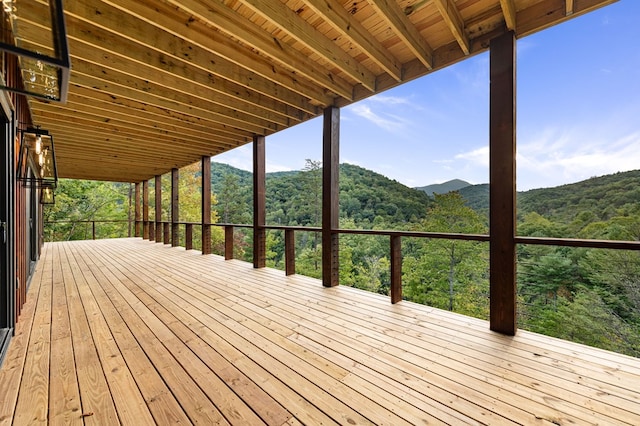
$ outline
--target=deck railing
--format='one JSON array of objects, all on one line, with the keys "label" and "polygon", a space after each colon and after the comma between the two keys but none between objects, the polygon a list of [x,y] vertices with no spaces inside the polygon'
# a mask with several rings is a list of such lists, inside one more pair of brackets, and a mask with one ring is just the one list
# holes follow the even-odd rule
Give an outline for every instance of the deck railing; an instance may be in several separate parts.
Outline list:
[{"label": "deck railing", "polygon": [[[419,238],[456,240],[482,242],[490,242],[490,236],[485,234],[470,234],[406,231],[383,230],[345,229],[335,229],[331,231],[338,234],[364,235],[384,237],[389,237],[391,302],[395,303],[402,299],[402,238]],[[640,242],[626,241],[557,238],[515,236],[515,243],[522,244],[608,249],[623,250],[640,250]],[[296,268],[295,244],[297,232],[311,232],[320,233],[323,229],[319,227],[303,226],[264,225],[262,229],[269,230],[284,231],[285,235],[284,241],[285,245],[284,255],[285,271],[286,275],[295,274]],[[234,245],[236,229],[253,229],[253,225],[218,223],[204,226],[216,226],[224,228],[224,255],[227,260],[234,259]],[[163,242],[170,243],[172,222],[139,221],[143,229],[152,229],[160,224],[163,228]],[[185,227],[185,249],[193,249],[193,227],[203,226],[201,223],[179,222],[174,225]],[[148,238],[154,239],[152,234]]]},{"label": "deck railing", "polygon": [[[123,228],[117,235],[111,238],[119,238],[129,236],[131,236],[133,222],[125,219],[121,220],[107,220],[99,219],[97,220],[66,220],[44,221],[45,228],[44,237],[46,241],[51,241],[62,238],[53,238],[53,230],[49,227],[63,224],[67,224],[71,225],[71,229],[64,231],[69,236],[63,239],[69,239],[73,238],[73,233],[79,231],[76,227],[77,224],[84,225],[84,239],[88,239],[89,228],[91,231],[90,235],[93,240],[102,238],[106,238],[99,233],[99,225],[104,224],[118,224],[127,225],[125,229],[124,225]],[[49,235],[47,235],[47,229],[49,229]]]},{"label": "deck railing", "polygon": [[[113,224],[118,223],[128,224],[128,236],[134,224],[135,234],[144,238],[176,246],[181,245],[179,239],[173,242],[173,236],[181,234],[179,228],[184,226],[184,235],[183,246],[188,250],[194,249],[194,228],[215,226],[224,228],[224,256],[226,260],[234,259],[234,245],[236,229],[253,229],[253,225],[221,223],[208,225],[192,222],[105,220],[88,220],[74,221],[61,221],[45,222],[45,224],[59,224],[66,223],[91,225],[91,235],[92,239],[97,239],[96,224],[107,223]],[[350,229],[335,229],[331,231],[338,234],[363,235],[385,237],[389,237],[390,279],[390,296],[393,304],[402,299],[402,238],[420,238],[457,240],[481,242],[490,242],[490,235],[407,231]],[[640,242],[634,241],[623,241],[516,236],[514,240],[518,244],[593,248],[623,250],[640,250]],[[297,226],[265,225],[262,229],[269,230],[284,231],[285,235],[284,241],[285,245],[284,255],[285,271],[286,275],[296,274],[296,252],[295,248],[296,232],[310,232],[319,233],[323,230],[319,227]],[[210,245],[204,252],[210,252]]]}]

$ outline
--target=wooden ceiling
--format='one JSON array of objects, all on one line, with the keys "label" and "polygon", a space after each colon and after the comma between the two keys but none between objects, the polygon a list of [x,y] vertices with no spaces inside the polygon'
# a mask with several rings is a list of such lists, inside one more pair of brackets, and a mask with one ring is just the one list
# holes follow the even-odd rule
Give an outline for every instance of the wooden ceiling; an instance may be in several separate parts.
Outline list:
[{"label": "wooden ceiling", "polygon": [[[47,103],[33,99],[29,101],[34,124],[49,130],[55,139],[58,168],[60,177],[136,182],[197,161],[204,155],[212,156],[250,142],[254,135],[269,135],[322,114],[323,108],[332,105],[341,107],[442,68],[488,49],[488,40],[512,28],[520,38],[617,0],[203,0],[68,0],[64,2],[72,70],[67,104]],[[47,4],[43,1],[13,1],[19,12],[20,44],[47,53]]]}]

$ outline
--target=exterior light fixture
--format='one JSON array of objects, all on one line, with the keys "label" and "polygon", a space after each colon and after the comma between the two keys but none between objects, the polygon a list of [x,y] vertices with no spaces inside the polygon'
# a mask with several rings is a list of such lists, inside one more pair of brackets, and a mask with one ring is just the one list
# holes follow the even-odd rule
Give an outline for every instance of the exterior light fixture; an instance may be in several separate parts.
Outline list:
[{"label": "exterior light fixture", "polygon": [[[23,182],[23,186],[32,187],[56,189],[58,179],[53,138],[47,130],[43,130],[39,128],[30,128],[22,131],[17,179]],[[33,173],[28,173],[30,168]]]},{"label": "exterior light fixture", "polygon": [[55,204],[55,195],[53,187],[45,186],[41,189],[40,199],[40,203],[44,205],[48,204],[50,205]]},{"label": "exterior light fixture", "polygon": [[[0,88],[39,98],[44,100],[65,103],[67,98],[70,70],[70,60],[62,0],[48,0],[48,11],[47,6],[35,1],[27,2],[15,0],[1,0],[0,11],[0,50],[6,52],[1,59],[5,61],[10,57],[17,58],[23,79],[15,78],[0,78]],[[28,40],[26,36],[40,30],[37,41]]]}]

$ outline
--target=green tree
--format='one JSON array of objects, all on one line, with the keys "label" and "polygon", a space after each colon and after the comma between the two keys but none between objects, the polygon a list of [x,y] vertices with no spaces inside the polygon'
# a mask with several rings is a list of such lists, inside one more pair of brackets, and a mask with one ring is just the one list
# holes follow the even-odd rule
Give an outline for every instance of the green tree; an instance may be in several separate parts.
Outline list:
[{"label": "green tree", "polygon": [[[486,283],[487,258],[485,246],[479,243],[465,241],[442,239],[435,239],[421,242],[420,256],[412,268],[410,260],[405,275],[408,289],[407,296],[418,298],[416,301],[432,303],[439,307],[459,311],[456,302],[471,284]],[[419,226],[420,231],[471,234],[487,232],[482,216],[467,206],[458,192],[451,192],[447,194],[435,194],[435,203]],[[442,304],[444,291],[446,287],[446,304]],[[477,302],[486,304],[486,299]],[[433,291],[442,293],[436,295]],[[415,275],[419,271],[421,275]]]},{"label": "green tree", "polygon": [[[123,237],[127,236],[127,223],[119,223],[99,222],[112,220],[127,221],[129,214],[129,185],[120,183],[65,179],[61,179],[56,190],[56,203],[45,208],[43,213],[45,222],[44,237],[50,241],[88,239],[92,238],[92,224],[80,221],[96,221],[96,233],[98,238],[104,238]],[[54,223],[60,221],[67,221],[63,223]]]}]

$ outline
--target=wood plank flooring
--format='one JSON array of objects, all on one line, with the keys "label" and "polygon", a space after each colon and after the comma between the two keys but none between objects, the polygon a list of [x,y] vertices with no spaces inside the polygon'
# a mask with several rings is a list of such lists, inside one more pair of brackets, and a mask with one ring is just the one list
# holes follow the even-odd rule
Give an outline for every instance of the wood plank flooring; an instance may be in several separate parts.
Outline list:
[{"label": "wood plank flooring", "polygon": [[103,425],[192,424],[278,425],[361,424],[417,424],[640,425],[640,360],[522,331],[514,338],[490,332],[486,322],[406,302],[391,305],[388,298],[346,287],[323,288],[320,281],[266,268],[254,270],[249,263],[222,259],[139,239],[47,243],[32,281],[26,304],[0,374],[0,425],[71,424]]}]

